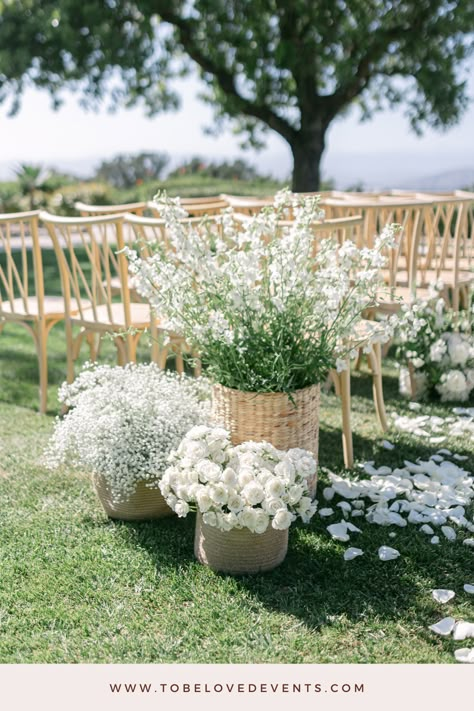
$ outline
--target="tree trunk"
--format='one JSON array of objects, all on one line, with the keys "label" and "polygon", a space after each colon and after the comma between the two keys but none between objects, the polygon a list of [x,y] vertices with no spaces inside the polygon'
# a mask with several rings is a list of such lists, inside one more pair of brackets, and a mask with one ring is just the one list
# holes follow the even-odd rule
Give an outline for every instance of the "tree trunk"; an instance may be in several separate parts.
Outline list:
[{"label": "tree trunk", "polygon": [[292,190],[295,192],[315,192],[319,190],[321,181],[320,168],[321,159],[325,148],[324,132],[319,131],[307,137],[299,135],[297,140],[291,146],[294,164],[292,178]]}]

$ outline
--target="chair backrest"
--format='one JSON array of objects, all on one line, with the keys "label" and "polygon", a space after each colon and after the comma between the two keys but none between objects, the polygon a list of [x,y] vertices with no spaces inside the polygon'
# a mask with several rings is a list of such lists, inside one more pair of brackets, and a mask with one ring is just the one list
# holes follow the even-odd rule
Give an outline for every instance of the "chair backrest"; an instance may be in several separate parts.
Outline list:
[{"label": "chair backrest", "polygon": [[[228,207],[227,203],[222,200],[217,200],[212,202],[208,201],[197,202],[189,201],[185,198],[181,198],[180,203],[181,207],[186,211],[189,217],[202,217],[206,215],[210,216],[219,214]],[[147,203],[148,210],[149,209],[154,217],[161,218],[159,207],[155,202],[151,201]]]},{"label": "chair backrest", "polygon": [[93,205],[80,202],[76,202],[74,206],[81,216],[98,216],[128,213],[140,215],[147,209],[147,202],[140,202],[112,205]]},{"label": "chair backrest", "polygon": [[33,302],[35,305],[34,314],[42,318],[44,311],[44,289],[43,268],[38,229],[38,211],[16,213],[0,214],[0,316],[4,310],[10,314],[25,315],[31,315]]},{"label": "chair backrest", "polygon": [[[47,228],[52,240],[58,261],[65,304],[66,317],[71,314],[71,298],[76,301],[77,319],[104,323],[104,311],[109,322],[114,323],[119,310],[120,320],[127,328],[131,325],[130,312],[130,299],[128,273],[128,261],[123,251],[125,244],[123,234],[123,223],[124,219],[122,215],[108,215],[100,217],[71,218],[54,216],[46,212],[40,212],[40,218]],[[120,284],[120,294],[116,297],[117,290],[116,285],[117,277]]]},{"label": "chair backrest", "polygon": [[[167,229],[165,220],[158,217],[144,217],[131,214],[124,214],[124,228],[131,227],[134,233],[134,240],[144,258],[150,255],[151,250],[149,249],[151,245],[160,243],[167,249],[171,249],[168,237]],[[221,234],[220,225],[210,216],[208,221],[202,217],[189,217],[179,221],[185,226],[193,227],[205,224],[214,227],[217,233]]]}]

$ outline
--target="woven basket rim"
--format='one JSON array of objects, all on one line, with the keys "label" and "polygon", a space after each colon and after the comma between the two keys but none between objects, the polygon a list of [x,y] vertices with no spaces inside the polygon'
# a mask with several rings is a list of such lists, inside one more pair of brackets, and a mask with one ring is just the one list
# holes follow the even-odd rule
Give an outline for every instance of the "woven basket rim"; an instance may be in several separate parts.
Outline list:
[{"label": "woven basket rim", "polygon": [[282,391],[273,391],[269,392],[265,391],[253,391],[243,390],[236,388],[231,388],[227,386],[223,385],[219,383],[214,383],[211,387],[218,387],[230,392],[239,393],[247,395],[274,397],[275,396],[285,396],[290,397],[290,395],[294,395],[305,392],[313,388],[320,388],[321,383],[316,383],[312,385],[306,386],[290,392]]}]

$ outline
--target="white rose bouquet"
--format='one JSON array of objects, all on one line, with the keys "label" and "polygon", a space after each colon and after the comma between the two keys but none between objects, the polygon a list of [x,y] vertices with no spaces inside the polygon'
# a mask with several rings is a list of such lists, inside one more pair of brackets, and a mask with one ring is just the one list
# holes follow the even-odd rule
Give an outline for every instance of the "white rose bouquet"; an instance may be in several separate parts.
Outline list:
[{"label": "white rose bouquet", "polygon": [[177,449],[170,456],[170,464],[159,483],[160,489],[167,503],[179,516],[185,517],[191,509],[201,512],[205,524],[216,527],[223,531],[246,528],[255,533],[262,534],[270,526],[278,530],[286,530],[297,517],[308,523],[318,506],[309,496],[308,480],[316,474],[316,461],[308,451],[293,448],[287,452],[278,450],[268,443],[247,442],[236,446],[231,445],[229,434],[225,429],[196,426],[188,432]]},{"label": "white rose bouquet", "polygon": [[71,407],[65,416],[57,419],[46,457],[46,464],[52,468],[64,464],[105,478],[115,503],[126,501],[134,493],[139,481],[145,481],[148,486],[155,487],[166,466],[169,453],[178,446],[185,433],[196,424],[207,423],[209,419],[209,385],[202,379],[196,379],[161,370],[154,364],[130,364],[124,367],[113,367],[105,365],[86,364],[85,368],[72,384],[64,383],[60,390],[59,401]]},{"label": "white rose bouquet", "polygon": [[433,298],[428,300],[415,300],[412,304],[404,306],[402,316],[397,327],[398,342],[397,357],[407,368],[401,370],[400,389],[403,394],[410,394],[410,381],[416,382],[418,397],[433,391],[440,395],[442,401],[467,401],[474,388],[474,336],[472,328],[473,312],[454,312],[446,306],[445,301],[437,296],[435,291]]},{"label": "white rose bouquet", "polygon": [[[382,282],[379,268],[384,267],[386,250],[395,244],[399,226],[389,224],[375,240],[373,249],[359,249],[352,241],[316,240],[313,224],[325,216],[314,197],[301,198],[286,191],[277,194],[273,204],[247,220],[238,220],[230,208],[222,215],[191,226],[181,220],[187,215],[178,202],[159,195],[154,200],[167,226],[167,246],[157,242],[148,246],[154,253],[144,259],[137,251],[127,250],[136,289],[163,318],[162,327],[181,334],[199,355],[211,381],[236,390],[255,392],[292,392],[322,382],[331,368],[344,369],[348,355],[357,355],[357,346],[368,346],[369,341],[386,341],[393,333],[391,320],[386,320],[355,345],[353,335],[365,311],[375,305]],[[281,224],[291,215],[291,221]]]}]

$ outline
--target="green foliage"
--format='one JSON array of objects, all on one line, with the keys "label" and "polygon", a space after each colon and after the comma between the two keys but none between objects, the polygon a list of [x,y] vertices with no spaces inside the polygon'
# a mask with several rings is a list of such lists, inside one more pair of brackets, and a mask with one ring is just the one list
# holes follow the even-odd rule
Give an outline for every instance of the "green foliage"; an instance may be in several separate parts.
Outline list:
[{"label": "green foliage", "polygon": [[256,169],[244,160],[240,159],[236,159],[230,162],[226,161],[216,162],[207,162],[198,156],[193,158],[180,164],[176,169],[169,173],[168,177],[173,178],[184,175],[197,175],[225,180],[237,180],[246,181],[255,180],[264,177],[259,175]]},{"label": "green foliage", "polygon": [[365,118],[386,105],[404,104],[410,125],[418,132],[426,125],[439,129],[456,123],[467,104],[467,82],[460,68],[473,50],[474,5],[471,0],[369,0],[335,2],[328,0],[252,0],[175,0],[117,0],[99,3],[93,0],[20,0],[0,5],[0,100],[12,98],[11,111],[17,110],[23,89],[31,83],[49,90],[55,103],[59,103],[59,91],[65,86],[81,90],[85,106],[95,106],[109,96],[111,108],[143,104],[149,114],[176,107],[180,101],[169,80],[197,68],[205,86],[202,97],[216,109],[214,131],[228,124],[243,135],[245,144],[262,145],[266,130],[274,130],[289,143],[295,160],[294,189],[301,190],[319,189],[319,167],[326,131],[333,120],[357,100]]},{"label": "green foliage", "polygon": [[98,167],[95,178],[99,181],[107,182],[115,188],[122,189],[127,189],[151,180],[157,180],[161,177],[169,159],[166,154],[155,152],[142,152],[142,153],[126,155],[122,154],[117,156],[110,160],[102,162]]}]

